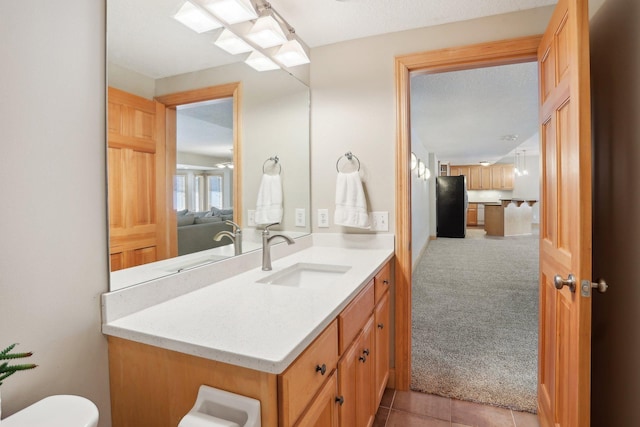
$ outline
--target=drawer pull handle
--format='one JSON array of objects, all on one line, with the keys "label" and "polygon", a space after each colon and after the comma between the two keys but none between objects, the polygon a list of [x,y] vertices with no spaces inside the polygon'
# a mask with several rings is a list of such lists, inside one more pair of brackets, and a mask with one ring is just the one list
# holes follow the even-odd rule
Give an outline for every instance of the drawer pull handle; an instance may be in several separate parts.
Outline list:
[{"label": "drawer pull handle", "polygon": [[367,357],[370,353],[370,350],[368,349],[364,349],[363,351],[363,355],[364,353]]},{"label": "drawer pull handle", "polygon": [[342,396],[337,396],[335,399],[336,402],[340,404],[341,407],[344,403],[344,397]]},{"label": "drawer pull handle", "polygon": [[383,323],[380,323],[376,326],[380,329],[383,329],[384,328],[384,324]]},{"label": "drawer pull handle", "polygon": [[383,284],[388,285],[389,285],[389,280],[385,279],[384,281],[383,279]]},{"label": "drawer pull handle", "polygon": [[363,363],[365,363],[367,359],[366,360],[366,356],[361,356],[359,357],[359,361],[361,361]]},{"label": "drawer pull handle", "polygon": [[323,365],[317,365],[316,368],[316,372],[320,372],[322,374],[320,375],[325,375],[326,371],[326,364],[321,364]]}]

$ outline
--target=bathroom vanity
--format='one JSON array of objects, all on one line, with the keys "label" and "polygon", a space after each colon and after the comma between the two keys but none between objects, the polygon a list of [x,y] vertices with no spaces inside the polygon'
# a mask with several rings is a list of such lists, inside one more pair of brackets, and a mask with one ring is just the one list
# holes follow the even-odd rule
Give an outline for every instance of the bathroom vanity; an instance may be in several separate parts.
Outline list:
[{"label": "bathroom vanity", "polygon": [[[297,240],[298,251],[280,258],[278,251],[283,245],[275,245],[273,272],[260,271],[258,253],[243,255],[166,278],[103,295],[103,332],[108,335],[111,389],[113,427],[175,427],[193,405],[200,385],[204,384],[260,400],[262,427],[309,426],[367,427],[371,425],[389,378],[392,321],[391,306],[393,283],[393,235],[313,235]],[[242,271],[214,283],[206,283],[207,274],[215,270]],[[178,289],[188,282],[192,288],[181,294]]]}]

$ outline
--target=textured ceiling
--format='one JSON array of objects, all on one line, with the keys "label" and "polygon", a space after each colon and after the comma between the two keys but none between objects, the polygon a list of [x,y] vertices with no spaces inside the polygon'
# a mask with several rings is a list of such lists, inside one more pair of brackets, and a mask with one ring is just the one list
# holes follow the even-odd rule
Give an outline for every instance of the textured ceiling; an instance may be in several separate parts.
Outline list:
[{"label": "textured ceiling", "polygon": [[466,20],[556,4],[558,0],[341,0],[316,0],[312,1],[292,0],[269,0],[273,7],[284,16],[288,23],[296,29],[296,33],[311,47],[315,47],[363,37]]},{"label": "textured ceiling", "polygon": [[[296,32],[308,46],[315,47],[352,39],[504,13],[555,4],[556,0],[325,0],[306,1],[297,0],[269,0],[273,7],[295,28]],[[221,30],[198,34],[171,18],[185,0],[107,0],[108,61],[155,79],[245,60],[245,55],[229,55],[212,44]]]},{"label": "textured ceiling", "polygon": [[[515,148],[525,143],[520,149],[526,149],[528,154],[538,154],[538,79],[537,62],[526,63],[435,74],[416,74],[411,77],[411,113],[412,135],[414,143],[420,143],[430,152],[435,153],[441,161],[457,164],[475,164],[481,161],[495,162],[512,153]],[[507,135],[518,135],[517,141],[506,141],[502,138]]]}]

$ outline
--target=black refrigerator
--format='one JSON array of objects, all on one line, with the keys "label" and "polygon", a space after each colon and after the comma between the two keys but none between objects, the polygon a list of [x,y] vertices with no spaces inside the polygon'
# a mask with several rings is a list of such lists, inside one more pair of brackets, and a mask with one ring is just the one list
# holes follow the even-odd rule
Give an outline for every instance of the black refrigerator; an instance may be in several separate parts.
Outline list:
[{"label": "black refrigerator", "polygon": [[441,176],[436,178],[436,207],[437,229],[437,237],[465,238],[466,233],[467,204],[467,196],[465,180],[465,176]]}]

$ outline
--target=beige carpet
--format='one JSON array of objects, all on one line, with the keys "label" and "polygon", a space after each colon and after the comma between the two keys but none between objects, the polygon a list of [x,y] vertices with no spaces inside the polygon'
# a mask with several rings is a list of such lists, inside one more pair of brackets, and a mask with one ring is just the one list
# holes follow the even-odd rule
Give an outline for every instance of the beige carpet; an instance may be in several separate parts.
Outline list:
[{"label": "beige carpet", "polygon": [[498,238],[486,238],[483,230],[476,229],[468,231],[466,239],[454,239],[440,238],[430,243],[413,273],[413,309],[412,390],[499,406],[521,411],[535,412],[537,379],[538,277],[538,236]]}]

